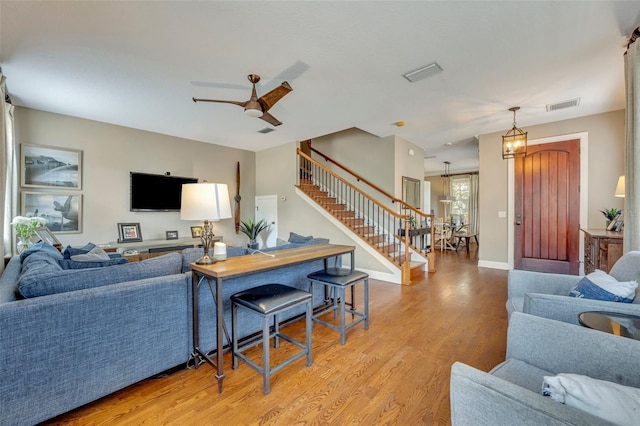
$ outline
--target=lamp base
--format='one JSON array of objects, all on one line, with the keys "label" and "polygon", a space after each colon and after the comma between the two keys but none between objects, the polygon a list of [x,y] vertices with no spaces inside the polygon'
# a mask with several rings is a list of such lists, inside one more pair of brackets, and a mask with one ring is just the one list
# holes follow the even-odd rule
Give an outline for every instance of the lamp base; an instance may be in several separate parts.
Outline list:
[{"label": "lamp base", "polygon": [[199,265],[208,265],[216,263],[216,260],[209,256],[210,255],[206,255],[196,261],[195,263]]}]

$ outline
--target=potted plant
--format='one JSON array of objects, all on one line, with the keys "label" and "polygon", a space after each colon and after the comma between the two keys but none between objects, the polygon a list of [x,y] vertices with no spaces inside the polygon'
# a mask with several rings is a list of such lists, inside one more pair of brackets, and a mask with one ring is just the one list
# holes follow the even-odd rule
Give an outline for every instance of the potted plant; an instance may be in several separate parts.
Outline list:
[{"label": "potted plant", "polygon": [[622,211],[615,208],[610,208],[612,209],[605,210],[601,210],[601,211],[606,218],[607,219],[606,223],[608,227],[611,221],[615,219],[621,212]]},{"label": "potted plant", "polygon": [[256,240],[259,234],[264,230],[268,228],[268,225],[264,219],[257,222],[255,222],[251,219],[245,221],[241,221],[239,228],[239,231],[245,234],[249,238],[249,242],[248,247],[252,249],[258,249],[258,244]]}]

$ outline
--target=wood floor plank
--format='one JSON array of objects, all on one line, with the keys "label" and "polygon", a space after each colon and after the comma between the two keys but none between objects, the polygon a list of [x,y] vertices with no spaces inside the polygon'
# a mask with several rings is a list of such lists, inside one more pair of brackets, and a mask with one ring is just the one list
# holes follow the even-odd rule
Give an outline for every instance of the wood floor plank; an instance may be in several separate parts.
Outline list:
[{"label": "wood floor plank", "polygon": [[[44,424],[97,425],[203,425],[312,425],[321,424],[360,425],[450,425],[449,390],[450,366],[459,360],[486,372],[504,359],[506,342],[506,271],[477,268],[477,255],[473,244],[470,251],[438,253],[437,273],[430,273],[416,286],[403,286],[370,279],[370,327],[366,331],[361,323],[348,331],[346,346],[339,345],[339,332],[317,324],[313,327],[313,366],[307,367],[303,358],[272,376],[271,393],[263,396],[261,375],[241,362],[237,370],[232,370],[230,355],[225,355],[226,376],[223,393],[219,396],[213,368],[205,364],[194,370],[182,370],[165,377],[148,379],[50,421]],[[298,322],[282,330],[296,338],[304,338],[304,323]],[[273,351],[274,362],[285,357],[296,348]],[[357,287],[358,306],[362,306],[362,286]],[[260,346],[251,352],[260,359]]]}]

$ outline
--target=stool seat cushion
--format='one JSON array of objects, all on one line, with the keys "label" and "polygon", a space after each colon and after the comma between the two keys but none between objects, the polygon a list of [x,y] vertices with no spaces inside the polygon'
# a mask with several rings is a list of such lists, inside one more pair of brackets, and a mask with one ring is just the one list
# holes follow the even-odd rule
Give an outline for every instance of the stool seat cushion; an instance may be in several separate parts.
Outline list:
[{"label": "stool seat cushion", "polygon": [[253,310],[264,315],[286,308],[290,305],[296,304],[307,299],[311,299],[313,294],[293,287],[280,284],[267,284],[242,291],[231,296],[231,300],[238,304]]},{"label": "stool seat cushion", "polygon": [[368,274],[357,270],[352,271],[347,268],[327,268],[327,270],[318,271],[310,274],[307,277],[311,280],[337,285],[346,286],[368,278]]}]

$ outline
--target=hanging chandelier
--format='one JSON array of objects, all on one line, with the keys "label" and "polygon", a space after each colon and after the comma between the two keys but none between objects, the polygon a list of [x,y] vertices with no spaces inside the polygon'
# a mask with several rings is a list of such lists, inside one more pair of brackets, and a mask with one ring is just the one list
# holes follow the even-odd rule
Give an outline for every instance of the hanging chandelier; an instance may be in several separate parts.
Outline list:
[{"label": "hanging chandelier", "polygon": [[439,197],[439,202],[445,203],[449,204],[455,201],[454,197],[450,195],[450,161],[445,161],[445,173],[446,174],[442,175],[443,179],[443,195]]},{"label": "hanging chandelier", "polygon": [[521,108],[517,106],[508,109],[513,112],[513,128],[508,131],[506,135],[502,136],[502,155],[503,159],[506,159],[518,157],[525,157],[527,152],[527,132],[524,132],[516,126],[516,112]]}]

